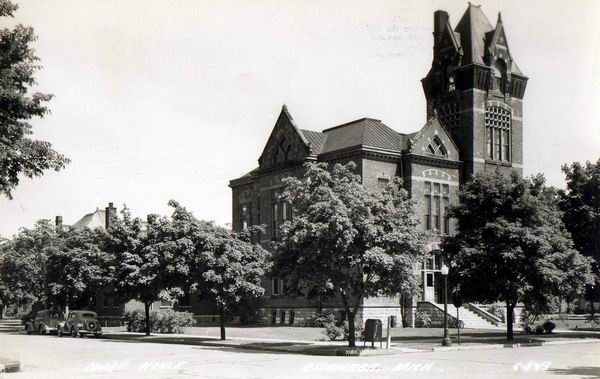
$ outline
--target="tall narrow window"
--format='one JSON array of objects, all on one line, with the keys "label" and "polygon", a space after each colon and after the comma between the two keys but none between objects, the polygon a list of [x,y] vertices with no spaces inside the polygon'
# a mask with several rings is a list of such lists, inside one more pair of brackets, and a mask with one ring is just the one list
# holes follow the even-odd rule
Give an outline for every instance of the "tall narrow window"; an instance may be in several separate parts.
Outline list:
[{"label": "tall narrow window", "polygon": [[495,128],[494,133],[494,159],[499,160],[501,159],[501,130]]},{"label": "tall narrow window", "polygon": [[434,196],[434,207],[433,209],[434,227],[436,231],[440,231],[440,219],[441,215],[440,206],[440,197],[438,196]]},{"label": "tall narrow window", "polygon": [[486,127],[486,150],[487,158],[493,159],[493,155],[492,134],[493,129],[488,127],[487,129]]},{"label": "tall narrow window", "polygon": [[448,212],[449,206],[449,199],[448,197],[444,197],[444,205],[443,210],[444,208],[443,227],[443,233],[448,234],[450,234],[450,225]]},{"label": "tall narrow window", "polygon": [[272,278],[272,295],[280,295],[281,293],[281,280],[278,278]]},{"label": "tall narrow window", "polygon": [[246,229],[250,226],[251,226],[251,203],[247,203],[245,204],[241,204],[240,207],[240,221],[241,229],[242,231]]},{"label": "tall narrow window", "polygon": [[425,220],[425,226],[426,230],[431,230],[431,195],[425,195],[425,212],[424,216]]},{"label": "tall narrow window", "polygon": [[272,238],[274,239],[278,239],[279,237],[279,203],[275,202],[272,206]]},{"label": "tall narrow window", "polygon": [[505,161],[510,161],[510,156],[509,131],[507,130],[502,130],[502,160]]},{"label": "tall narrow window", "polygon": [[280,237],[280,226],[282,222],[282,216],[283,212],[282,208],[283,204],[281,193],[281,189],[274,189],[271,193],[271,240],[278,240]]}]

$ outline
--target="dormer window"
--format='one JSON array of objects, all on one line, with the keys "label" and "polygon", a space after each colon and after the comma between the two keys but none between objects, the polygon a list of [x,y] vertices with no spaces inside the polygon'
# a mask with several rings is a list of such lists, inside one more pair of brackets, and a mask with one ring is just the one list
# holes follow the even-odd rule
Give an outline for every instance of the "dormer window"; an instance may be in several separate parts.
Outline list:
[{"label": "dormer window", "polygon": [[494,89],[497,90],[503,94],[505,93],[506,83],[506,65],[502,59],[496,59],[494,69],[494,74],[495,78]]},{"label": "dormer window", "polygon": [[437,135],[430,143],[427,148],[428,153],[434,155],[443,157],[447,157],[447,151],[445,147]]},{"label": "dormer window", "polygon": [[285,137],[282,137],[278,145],[275,150],[272,160],[272,163],[277,163],[284,162],[288,160],[289,152],[291,148],[291,144],[287,141]]}]

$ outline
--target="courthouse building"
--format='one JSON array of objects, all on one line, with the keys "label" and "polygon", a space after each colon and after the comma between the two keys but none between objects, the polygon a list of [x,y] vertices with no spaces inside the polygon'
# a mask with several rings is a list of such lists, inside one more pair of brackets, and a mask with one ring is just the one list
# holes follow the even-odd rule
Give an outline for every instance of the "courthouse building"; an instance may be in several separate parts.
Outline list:
[{"label": "courthouse building", "polygon": [[[440,271],[444,259],[437,245],[441,236],[454,233],[455,225],[446,212],[449,204],[456,203],[459,185],[476,172],[500,170],[504,172],[515,170],[522,174],[522,102],[528,78],[519,69],[511,53],[500,14],[494,27],[479,6],[470,5],[454,29],[446,12],[437,10],[434,14],[434,48],[432,65],[422,82],[427,104],[425,125],[415,125],[413,133],[401,133],[377,119],[363,118],[318,131],[304,129],[295,123],[290,111],[284,104],[255,169],[231,182],[234,232],[254,224],[266,224],[267,228],[260,241],[267,247],[271,241],[279,239],[279,226],[293,216],[289,205],[281,197],[281,180],[289,176],[302,176],[304,162],[355,163],[364,185],[375,189],[384,185],[395,177],[403,178],[405,187],[418,204],[417,210],[423,229],[430,230],[436,236],[429,245],[434,257],[415,270],[422,283],[422,295],[404,301],[404,308],[412,311],[404,315],[410,325],[416,307],[438,313],[441,300]],[[298,324],[308,315],[318,311],[341,312],[342,306],[334,301],[310,300],[283,296],[282,289],[285,278],[264,278],[265,293],[258,312],[263,323]],[[358,314],[359,322],[367,318],[383,318],[389,315],[400,317],[401,307],[399,298],[376,297],[365,300]]]}]

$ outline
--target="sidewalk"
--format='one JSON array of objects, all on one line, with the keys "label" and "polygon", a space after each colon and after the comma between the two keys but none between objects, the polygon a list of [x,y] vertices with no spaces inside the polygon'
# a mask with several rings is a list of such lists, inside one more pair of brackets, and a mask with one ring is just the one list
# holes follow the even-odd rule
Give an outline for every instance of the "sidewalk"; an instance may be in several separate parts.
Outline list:
[{"label": "sidewalk", "polygon": [[357,349],[348,349],[346,341],[311,341],[291,339],[236,337],[223,341],[213,336],[201,336],[189,334],[175,334],[146,336],[142,333],[114,332],[108,332],[104,334],[105,339],[136,343],[156,343],[193,345],[210,347],[219,349],[226,348],[261,351],[267,351],[277,353],[320,355],[377,355],[459,350],[474,350],[539,346],[578,343],[595,343],[600,342],[600,334],[592,332],[575,332],[555,333],[548,335],[529,335],[515,334],[515,339],[508,344],[503,332],[493,330],[488,332],[465,330],[461,332],[461,346],[457,344],[456,334],[451,335],[453,346],[449,347],[441,347],[441,329],[407,329],[406,336],[393,336],[390,349],[385,349],[385,341],[383,341],[383,348],[379,348],[380,343],[375,343],[376,349],[369,348],[370,343],[366,344],[367,348],[363,349],[363,342],[357,341]]}]

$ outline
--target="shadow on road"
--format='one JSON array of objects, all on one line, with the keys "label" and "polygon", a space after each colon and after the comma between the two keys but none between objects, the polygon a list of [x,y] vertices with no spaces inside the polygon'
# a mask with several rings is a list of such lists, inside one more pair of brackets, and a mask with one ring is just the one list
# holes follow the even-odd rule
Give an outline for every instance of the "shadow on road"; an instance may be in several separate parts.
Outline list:
[{"label": "shadow on road", "polygon": [[600,367],[578,366],[574,367],[570,367],[565,369],[549,369],[544,372],[560,375],[564,375],[575,376],[582,378],[591,379],[596,378],[600,378]]}]

